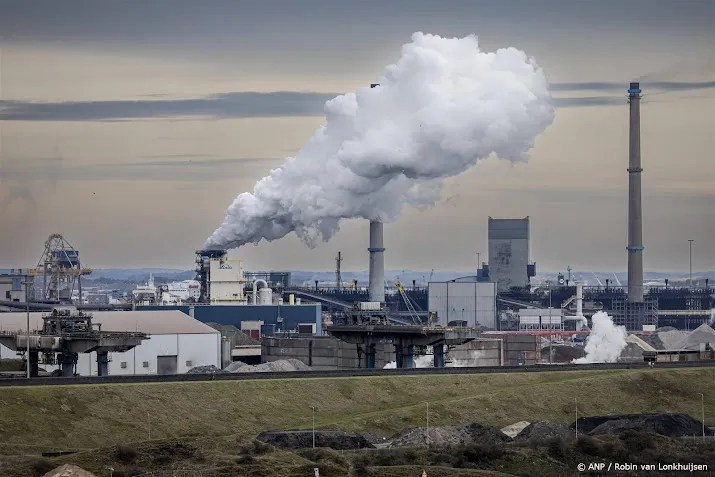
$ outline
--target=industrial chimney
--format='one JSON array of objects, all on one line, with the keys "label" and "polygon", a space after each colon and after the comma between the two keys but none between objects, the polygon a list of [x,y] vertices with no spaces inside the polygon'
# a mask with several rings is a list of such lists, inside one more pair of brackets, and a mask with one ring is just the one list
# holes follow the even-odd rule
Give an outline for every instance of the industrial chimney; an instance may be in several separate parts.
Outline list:
[{"label": "industrial chimney", "polygon": [[[384,250],[385,252],[383,237],[383,223],[376,220],[371,220],[369,232],[369,289],[369,301],[374,302],[385,302],[384,271]],[[372,88],[379,86],[379,84],[374,83],[369,86]]]},{"label": "industrial chimney", "polygon": [[369,236],[369,301],[374,302],[385,302],[384,271],[384,251],[385,251],[383,239],[383,223],[379,221],[374,220],[370,221]]},{"label": "industrial chimney", "polygon": [[642,215],[641,188],[641,162],[640,139],[640,96],[641,90],[638,82],[630,82],[628,101],[630,105],[629,158],[629,187],[628,244],[627,248],[628,254],[628,288],[627,303],[639,303],[644,301],[643,280],[643,272]]}]

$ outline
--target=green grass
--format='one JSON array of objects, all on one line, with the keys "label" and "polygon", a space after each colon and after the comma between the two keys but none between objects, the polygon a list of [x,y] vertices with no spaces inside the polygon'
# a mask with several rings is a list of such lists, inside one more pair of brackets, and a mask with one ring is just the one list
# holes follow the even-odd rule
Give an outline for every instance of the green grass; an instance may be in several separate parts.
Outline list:
[{"label": "green grass", "polygon": [[476,421],[501,427],[522,420],[547,420],[568,425],[575,419],[575,398],[581,415],[590,415],[635,412],[683,412],[700,417],[700,391],[706,395],[706,410],[715,407],[715,368],[667,369],[566,372],[302,379],[86,386],[0,387],[0,454],[21,454],[39,450],[86,449],[150,440],[186,436],[234,436],[239,439],[251,439],[264,430],[307,428],[311,425],[311,406],[317,406],[316,426],[341,428],[389,435],[407,426],[425,425],[425,400],[430,402],[430,425]]}]

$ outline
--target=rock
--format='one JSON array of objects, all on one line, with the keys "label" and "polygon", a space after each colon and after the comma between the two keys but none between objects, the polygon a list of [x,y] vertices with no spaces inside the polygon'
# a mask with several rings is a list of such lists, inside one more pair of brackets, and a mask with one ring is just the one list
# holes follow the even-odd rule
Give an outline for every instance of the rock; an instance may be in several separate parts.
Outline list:
[{"label": "rock", "polygon": [[43,477],[96,477],[96,475],[85,470],[77,466],[65,464],[43,475]]},{"label": "rock", "polygon": [[512,424],[501,429],[501,433],[502,432],[512,438],[516,437],[519,433],[523,431],[523,429],[530,425],[530,423],[526,421],[519,421],[519,422]]}]

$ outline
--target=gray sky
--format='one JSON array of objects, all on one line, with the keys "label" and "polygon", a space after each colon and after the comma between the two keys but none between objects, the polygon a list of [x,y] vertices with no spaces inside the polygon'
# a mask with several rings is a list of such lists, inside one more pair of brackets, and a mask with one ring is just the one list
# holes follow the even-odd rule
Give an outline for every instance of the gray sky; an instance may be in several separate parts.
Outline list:
[{"label": "gray sky", "polygon": [[[516,165],[490,158],[461,176],[448,180],[440,204],[426,211],[407,209],[399,220],[386,226],[387,268],[473,270],[477,251],[485,255],[487,217],[532,217],[532,257],[540,270],[625,270],[628,115],[625,93],[629,81],[640,79],[643,88],[642,127],[645,268],[650,271],[688,270],[688,239],[694,239],[694,270],[715,270],[715,1],[532,1],[250,1],[27,1],[0,1],[0,268],[34,266],[49,233],[64,233],[89,267],[193,266],[193,253],[220,223],[230,202],[301,147],[320,124],[324,100],[372,82],[416,30],[448,36],[478,35],[483,50],[512,46],[523,49],[546,70],[558,107],[555,121],[538,140],[528,163]],[[342,250],[346,270],[367,268],[367,223],[348,220],[333,241],[308,251],[293,235],[274,243],[246,247],[230,253],[254,269],[329,269],[338,250]]]}]

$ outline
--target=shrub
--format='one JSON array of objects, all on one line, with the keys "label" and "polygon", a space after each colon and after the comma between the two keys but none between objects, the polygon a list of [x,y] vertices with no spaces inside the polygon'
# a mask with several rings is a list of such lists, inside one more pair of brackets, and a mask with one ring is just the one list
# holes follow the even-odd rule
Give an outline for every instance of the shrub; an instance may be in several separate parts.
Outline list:
[{"label": "shrub", "polygon": [[564,456],[566,453],[566,445],[561,437],[555,436],[547,439],[545,443],[549,454],[556,457]]},{"label": "shrub", "polygon": [[581,452],[587,455],[592,456],[602,456],[602,450],[601,446],[597,440],[590,436],[581,435],[576,442],[576,449]]},{"label": "shrub", "polygon": [[119,445],[116,450],[116,457],[121,463],[125,464],[130,464],[134,462],[138,456],[138,452],[134,448],[123,445]]}]

